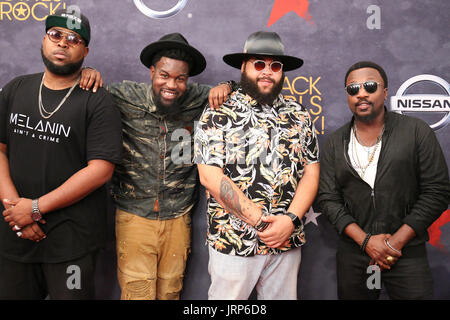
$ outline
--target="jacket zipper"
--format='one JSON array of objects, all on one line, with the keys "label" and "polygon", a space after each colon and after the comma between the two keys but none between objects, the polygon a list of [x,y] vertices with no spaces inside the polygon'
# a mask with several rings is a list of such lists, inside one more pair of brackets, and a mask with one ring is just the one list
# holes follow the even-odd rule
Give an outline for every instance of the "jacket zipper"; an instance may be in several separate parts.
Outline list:
[{"label": "jacket zipper", "polygon": [[[386,148],[387,142],[389,135],[389,130],[385,130],[383,134],[382,141],[382,145],[377,165],[376,177],[375,179],[374,188],[370,187],[370,184],[369,186],[371,189],[371,195],[373,207],[375,211],[375,215],[376,213],[376,209],[375,194],[374,190],[376,183],[376,181],[379,175],[380,163],[382,162],[384,154],[385,154],[384,149]],[[344,139],[344,157],[349,168],[354,175],[361,179],[361,178],[354,168],[352,166],[350,161],[348,157],[348,148],[349,140]],[[387,122],[387,118],[385,116],[385,123]],[[385,112],[387,112],[386,110],[385,108]]]},{"label": "jacket zipper", "polygon": [[371,196],[374,209],[376,210],[375,198],[374,189],[372,189],[371,192]]}]

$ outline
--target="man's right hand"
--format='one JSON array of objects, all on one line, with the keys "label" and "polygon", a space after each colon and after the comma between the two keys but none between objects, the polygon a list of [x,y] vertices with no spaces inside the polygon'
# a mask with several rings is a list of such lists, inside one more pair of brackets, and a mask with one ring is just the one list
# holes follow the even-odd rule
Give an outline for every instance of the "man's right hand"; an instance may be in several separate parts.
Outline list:
[{"label": "man's right hand", "polygon": [[[37,222],[28,225],[16,232],[17,236],[23,239],[27,239],[33,241],[38,242],[46,238],[46,236],[42,230],[39,226]],[[39,222],[44,223],[46,221],[42,220]]]},{"label": "man's right hand", "polygon": [[[17,228],[14,224],[12,227],[12,231],[16,233],[19,238],[26,239],[33,241],[38,242],[47,237],[42,230],[37,222],[34,222],[30,224],[21,228]],[[12,200],[6,199],[2,199],[2,203],[6,209],[13,208],[16,203],[21,199],[19,198]],[[42,218],[40,221],[41,224],[45,224],[47,222]]]},{"label": "man's right hand", "polygon": [[210,90],[209,97],[208,99],[210,107],[217,110],[220,106],[222,104],[227,100],[231,92],[231,87],[227,84],[219,84],[219,85],[215,87]]},{"label": "man's right hand", "polygon": [[82,69],[80,83],[80,88],[89,91],[91,88],[94,84],[93,91],[95,93],[99,87],[103,87],[103,80],[101,76],[100,72],[95,69],[88,67]]}]

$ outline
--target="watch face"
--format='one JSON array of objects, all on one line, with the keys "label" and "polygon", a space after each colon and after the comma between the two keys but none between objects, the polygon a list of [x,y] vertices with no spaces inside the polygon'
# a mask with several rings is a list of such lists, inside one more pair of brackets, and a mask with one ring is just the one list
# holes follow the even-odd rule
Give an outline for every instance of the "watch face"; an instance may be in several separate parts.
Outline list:
[{"label": "watch face", "polygon": [[37,221],[41,220],[42,216],[40,212],[32,212],[31,216],[33,220],[37,222]]}]

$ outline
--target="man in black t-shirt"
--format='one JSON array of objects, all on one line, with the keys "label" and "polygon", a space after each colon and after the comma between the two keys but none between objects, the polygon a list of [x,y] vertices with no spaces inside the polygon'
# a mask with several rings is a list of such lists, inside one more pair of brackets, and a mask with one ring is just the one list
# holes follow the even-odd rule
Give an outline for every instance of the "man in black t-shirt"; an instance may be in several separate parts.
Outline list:
[{"label": "man in black t-shirt", "polygon": [[45,73],[21,76],[8,83],[0,92],[0,196],[4,221],[0,221],[0,299],[42,299],[49,295],[51,299],[95,299],[94,275],[96,251],[104,245],[106,231],[106,207],[107,193],[104,185],[111,177],[116,163],[120,162],[122,149],[120,116],[109,94],[101,88],[96,94],[80,89],[78,85],[82,64],[89,51],[90,29],[88,19],[83,15],[78,15],[66,10],[60,10],[46,18],[46,34],[42,42],[42,56],[45,66]]}]

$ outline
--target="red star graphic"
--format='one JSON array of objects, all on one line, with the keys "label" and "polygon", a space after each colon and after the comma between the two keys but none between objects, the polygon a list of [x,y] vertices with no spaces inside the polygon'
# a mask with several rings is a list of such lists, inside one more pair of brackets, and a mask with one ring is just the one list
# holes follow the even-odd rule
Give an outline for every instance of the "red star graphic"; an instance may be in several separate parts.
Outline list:
[{"label": "red star graphic", "polygon": [[267,27],[269,27],[289,12],[293,11],[299,16],[303,18],[312,23],[312,18],[308,12],[309,2],[308,0],[275,0],[271,13]]},{"label": "red star graphic", "polygon": [[434,246],[440,249],[445,251],[444,245],[442,244],[441,239],[442,232],[440,229],[441,227],[450,222],[450,210],[446,210],[428,229],[429,237],[429,243]]}]

